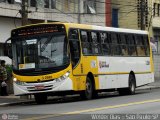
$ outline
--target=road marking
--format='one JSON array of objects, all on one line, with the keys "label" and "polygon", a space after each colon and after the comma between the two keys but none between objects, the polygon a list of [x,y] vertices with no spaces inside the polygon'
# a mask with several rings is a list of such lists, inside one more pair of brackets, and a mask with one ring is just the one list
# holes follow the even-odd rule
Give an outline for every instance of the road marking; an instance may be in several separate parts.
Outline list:
[{"label": "road marking", "polygon": [[143,104],[156,102],[160,102],[160,99],[155,99],[157,100],[151,100],[136,102],[130,103],[117,105],[109,106],[108,106],[97,108],[90,109],[77,111],[65,113],[63,114],[78,114],[88,112],[100,111],[101,110],[110,109],[124,107],[135,105]]},{"label": "road marking", "polygon": [[9,105],[9,103],[1,103],[0,106]]},{"label": "road marking", "polygon": [[160,102],[160,99],[156,99],[154,100],[149,100],[137,102],[135,102],[123,104],[118,105],[108,106],[97,108],[82,110],[76,111],[63,113],[59,114],[56,114],[46,115],[38,117],[33,117],[25,119],[22,120],[35,120],[48,118],[53,117],[55,117],[67,115],[71,115],[83,113],[90,112],[98,111],[108,109],[112,109],[117,108],[130,106],[135,105],[144,104],[149,103]]}]

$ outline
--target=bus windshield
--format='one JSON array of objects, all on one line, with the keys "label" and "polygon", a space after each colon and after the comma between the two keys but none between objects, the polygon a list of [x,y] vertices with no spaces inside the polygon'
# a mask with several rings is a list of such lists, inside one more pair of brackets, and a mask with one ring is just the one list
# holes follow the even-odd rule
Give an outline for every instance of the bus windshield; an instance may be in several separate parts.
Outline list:
[{"label": "bus windshield", "polygon": [[39,69],[48,68],[57,67],[65,65],[69,63],[69,58],[67,47],[66,35],[64,34],[59,34],[54,33],[50,34],[37,36],[34,36],[19,38],[15,40],[13,40],[13,42],[12,46],[14,51],[16,50],[16,51],[13,55],[14,64],[13,65],[14,69],[20,70],[23,69]]}]

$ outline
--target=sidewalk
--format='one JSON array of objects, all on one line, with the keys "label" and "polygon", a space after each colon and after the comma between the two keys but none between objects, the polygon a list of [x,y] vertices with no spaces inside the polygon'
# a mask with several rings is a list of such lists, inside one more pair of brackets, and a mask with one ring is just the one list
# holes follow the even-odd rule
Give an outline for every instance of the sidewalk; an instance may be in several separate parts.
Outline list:
[{"label": "sidewalk", "polygon": [[139,86],[136,90],[149,89],[160,88],[160,80],[159,79],[155,79],[155,82],[153,83],[151,83],[147,85],[140,87]]},{"label": "sidewalk", "polygon": [[0,96],[0,108],[1,106],[12,105],[19,104],[28,102],[32,102],[34,100],[28,99],[23,99],[19,97],[21,96],[15,96],[12,94],[8,95],[10,96]]},{"label": "sidewalk", "polygon": [[[0,96],[0,108],[1,106],[14,105],[24,103],[34,102],[34,99],[23,99],[19,97],[21,96],[15,96],[12,94],[13,95],[5,96]],[[138,88],[135,90],[139,90],[152,89],[160,88],[160,80],[155,80],[155,82]]]}]

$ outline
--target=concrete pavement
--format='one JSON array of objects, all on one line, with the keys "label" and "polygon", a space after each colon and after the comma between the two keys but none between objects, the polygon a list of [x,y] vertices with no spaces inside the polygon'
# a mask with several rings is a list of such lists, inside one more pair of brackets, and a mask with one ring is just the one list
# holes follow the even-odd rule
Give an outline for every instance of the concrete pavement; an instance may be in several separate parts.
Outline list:
[{"label": "concrete pavement", "polygon": [[[0,106],[15,105],[16,104],[27,103],[34,102],[34,101],[33,97],[29,97],[28,99],[20,98],[20,96],[15,96],[12,94],[8,96],[0,96]],[[153,83],[151,83],[147,85],[137,88],[136,90],[139,90],[152,89],[160,88],[160,80],[155,80],[155,82]]]},{"label": "concrete pavement", "polygon": [[15,96],[12,94],[8,95],[10,96],[0,96],[0,106],[11,105],[19,104],[28,102],[32,102],[34,100],[32,99],[24,99],[19,97],[21,96]]},{"label": "concrete pavement", "polygon": [[149,89],[160,88],[160,79],[155,79],[155,82],[149,84],[141,87],[139,87],[135,90]]}]

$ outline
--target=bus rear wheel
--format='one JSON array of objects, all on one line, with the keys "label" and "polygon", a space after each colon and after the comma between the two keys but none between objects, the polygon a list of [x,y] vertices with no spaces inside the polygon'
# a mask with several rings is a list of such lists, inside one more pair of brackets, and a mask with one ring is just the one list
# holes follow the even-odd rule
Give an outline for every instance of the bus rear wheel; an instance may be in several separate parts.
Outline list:
[{"label": "bus rear wheel", "polygon": [[86,90],[81,93],[80,95],[82,99],[86,99],[89,100],[93,98],[93,84],[90,78],[88,77],[87,76],[86,83]]},{"label": "bus rear wheel", "polygon": [[135,78],[131,73],[129,76],[129,87],[127,88],[127,92],[130,96],[131,95],[135,94],[136,86]]},{"label": "bus rear wheel", "polygon": [[130,74],[129,77],[129,87],[127,88],[122,88],[118,90],[120,95],[131,95],[135,94],[136,86],[136,81],[134,75]]},{"label": "bus rear wheel", "polygon": [[37,104],[45,104],[47,100],[47,95],[45,94],[40,93],[42,94],[35,94],[34,97]]}]

